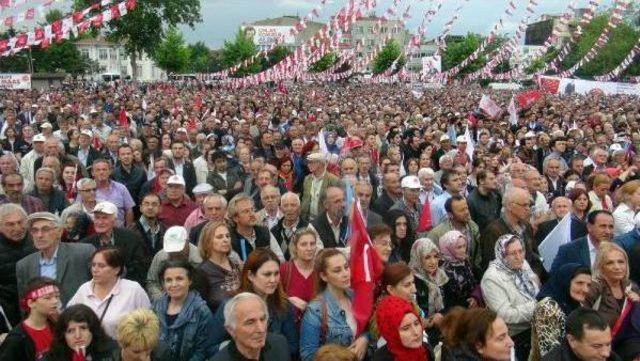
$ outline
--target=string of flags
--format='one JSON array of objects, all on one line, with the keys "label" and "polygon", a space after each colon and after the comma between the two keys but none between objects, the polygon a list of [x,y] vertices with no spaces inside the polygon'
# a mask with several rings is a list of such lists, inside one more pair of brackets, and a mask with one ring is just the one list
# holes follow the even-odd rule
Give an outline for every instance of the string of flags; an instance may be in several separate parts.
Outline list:
[{"label": "string of flags", "polygon": [[635,45],[628,54],[617,67],[612,70],[608,73],[601,76],[595,76],[594,79],[598,81],[610,81],[617,78],[624,71],[632,64],[634,63],[634,59],[640,54],[640,37]]}]

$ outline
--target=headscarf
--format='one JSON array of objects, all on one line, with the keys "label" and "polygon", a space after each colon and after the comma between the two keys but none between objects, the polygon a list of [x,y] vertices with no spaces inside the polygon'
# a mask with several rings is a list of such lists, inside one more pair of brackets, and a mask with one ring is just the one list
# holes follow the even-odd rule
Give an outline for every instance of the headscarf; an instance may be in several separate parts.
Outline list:
[{"label": "headscarf", "polygon": [[460,263],[464,263],[464,260],[461,260],[455,257],[454,251],[461,237],[465,238],[464,234],[456,230],[452,230],[445,233],[439,240],[439,248],[444,260],[455,264]]},{"label": "headscarf", "polygon": [[386,296],[380,301],[376,310],[376,320],[380,334],[386,341],[388,350],[393,356],[395,360],[410,361],[422,361],[427,359],[427,354],[423,345],[416,349],[411,349],[404,346],[401,341],[399,334],[399,328],[405,315],[410,313],[415,315],[419,319],[421,318],[416,312],[413,306],[405,300],[396,296]]},{"label": "headscarf", "polygon": [[572,299],[570,295],[570,285],[573,278],[577,276],[576,271],[581,268],[585,268],[584,266],[578,263],[568,263],[561,266],[544,285],[538,294],[536,299],[540,300],[549,297],[558,303],[563,312],[567,315],[572,312],[575,308],[580,307],[579,303]]},{"label": "headscarf", "polygon": [[524,247],[519,237],[511,234],[506,234],[497,239],[495,246],[495,260],[491,262],[500,270],[512,277],[516,287],[521,293],[534,299],[539,290],[537,282],[535,282],[536,276],[526,261],[524,259],[522,268],[518,270],[514,270],[506,259],[506,250],[509,245],[515,241],[519,242]]},{"label": "headscarf", "polygon": [[434,314],[444,309],[444,301],[440,287],[446,284],[449,280],[449,279],[445,272],[439,266],[434,277],[428,275],[422,266],[422,260],[426,254],[432,253],[434,251],[439,252],[438,248],[429,238],[421,238],[416,240],[411,249],[409,266],[413,271],[416,277],[422,280],[428,284],[428,314]]}]

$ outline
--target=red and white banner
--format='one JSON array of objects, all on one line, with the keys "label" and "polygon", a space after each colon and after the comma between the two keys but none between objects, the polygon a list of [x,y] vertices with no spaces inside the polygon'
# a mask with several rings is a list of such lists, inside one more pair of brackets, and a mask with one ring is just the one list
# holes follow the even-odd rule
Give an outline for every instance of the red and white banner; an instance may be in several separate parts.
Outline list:
[{"label": "red and white banner", "polygon": [[488,95],[484,94],[483,95],[480,101],[479,106],[480,110],[481,110],[491,118],[494,118],[499,115],[502,110],[499,105],[492,100]]},{"label": "red and white banner", "polygon": [[0,74],[0,89],[5,90],[27,90],[31,89],[31,74]]},{"label": "red and white banner", "polygon": [[540,91],[536,90],[532,90],[528,91],[522,92],[516,95],[516,100],[520,109],[524,109],[529,107],[530,106],[542,97],[542,93]]},{"label": "red and white banner", "polygon": [[622,94],[640,96],[640,84],[631,83],[613,82],[590,81],[579,79],[552,77],[540,76],[537,83],[545,86],[549,93],[564,95],[580,94],[583,95],[596,93],[600,93],[606,95],[611,95]]}]

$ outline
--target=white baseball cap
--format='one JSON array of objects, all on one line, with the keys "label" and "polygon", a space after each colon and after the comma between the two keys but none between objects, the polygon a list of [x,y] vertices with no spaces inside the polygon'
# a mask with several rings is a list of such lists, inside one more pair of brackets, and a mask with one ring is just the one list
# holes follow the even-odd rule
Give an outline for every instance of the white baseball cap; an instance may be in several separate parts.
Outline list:
[{"label": "white baseball cap", "polygon": [[41,134],[38,134],[33,137],[33,142],[45,142],[46,140],[45,136]]},{"label": "white baseball cap", "polygon": [[171,226],[165,233],[163,239],[163,250],[168,253],[178,252],[183,250],[187,242],[188,236],[186,229],[182,226]]},{"label": "white baseball cap", "polygon": [[406,176],[402,179],[401,184],[401,188],[415,189],[419,189],[423,188],[417,176],[409,175],[411,176]]},{"label": "white baseball cap", "polygon": [[450,137],[449,136],[445,134],[446,135],[442,135],[440,138],[440,142],[447,141],[451,140],[450,139]]},{"label": "white baseball cap", "polygon": [[193,193],[196,194],[200,194],[213,192],[214,189],[210,184],[206,183],[202,183],[197,185],[193,188]]},{"label": "white baseball cap", "polygon": [[465,136],[463,135],[456,137],[456,142],[459,143],[467,143],[467,140]]},{"label": "white baseball cap", "polygon": [[52,123],[46,122],[44,122],[41,126],[41,128],[47,128],[51,129],[53,128],[51,124]]},{"label": "white baseball cap", "polygon": [[179,175],[171,175],[168,180],[167,183],[167,185],[172,185],[170,184],[177,185],[186,186],[185,180],[184,180],[183,176]]},{"label": "white baseball cap", "polygon": [[108,201],[102,201],[97,203],[95,207],[93,208],[92,213],[102,213],[112,215],[116,215],[118,212],[116,205]]},{"label": "white baseball cap", "polygon": [[91,130],[85,129],[83,129],[80,133],[81,135],[85,135],[91,138],[93,138],[93,134]]}]

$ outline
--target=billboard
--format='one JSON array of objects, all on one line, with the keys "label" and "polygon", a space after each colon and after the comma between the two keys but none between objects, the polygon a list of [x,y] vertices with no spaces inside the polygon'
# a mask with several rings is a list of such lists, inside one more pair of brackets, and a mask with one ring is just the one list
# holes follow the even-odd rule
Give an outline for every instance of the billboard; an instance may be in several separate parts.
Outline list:
[{"label": "billboard", "polygon": [[441,57],[438,55],[433,55],[435,56],[422,57],[422,75],[434,75],[441,72]]},{"label": "billboard", "polygon": [[254,44],[259,47],[268,47],[276,43],[289,45],[295,43],[295,37],[290,33],[294,26],[283,26],[251,25],[249,26],[244,26],[241,28],[246,37],[253,40]]},{"label": "billboard", "polygon": [[0,74],[0,89],[5,90],[26,90],[31,89],[31,74]]}]

